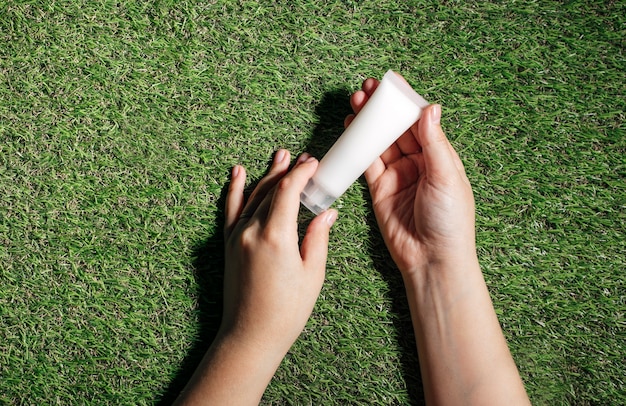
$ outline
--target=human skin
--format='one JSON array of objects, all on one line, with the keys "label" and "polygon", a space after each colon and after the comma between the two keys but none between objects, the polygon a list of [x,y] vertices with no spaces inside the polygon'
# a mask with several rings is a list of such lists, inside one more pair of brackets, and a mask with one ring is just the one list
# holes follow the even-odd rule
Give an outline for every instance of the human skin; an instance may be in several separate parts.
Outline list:
[{"label": "human skin", "polygon": [[[441,106],[431,105],[423,111],[422,118],[395,142],[365,173],[371,195],[375,215],[384,240],[404,280],[415,333],[427,404],[452,405],[505,405],[530,404],[501,330],[476,256],[473,193],[462,163],[440,127]],[[276,153],[271,168],[248,199],[244,199],[245,171],[240,165],[233,168],[226,204],[225,241],[226,257],[223,321],[217,336],[177,403],[188,405],[257,404],[284,356],[304,327],[323,284],[330,228],[338,216],[335,210],[325,211],[311,222],[302,241],[298,242],[297,223],[299,195],[317,167],[317,161],[305,154],[299,158],[294,168],[289,172],[289,152],[281,150]],[[352,108],[358,113],[379,82],[369,78],[351,98]],[[351,114],[344,122],[347,126],[353,118]]]},{"label": "human skin", "polygon": [[[371,194],[374,212],[384,240],[403,277],[415,334],[427,405],[528,405],[529,400],[497,319],[476,255],[474,197],[463,164],[440,127],[441,105],[430,105],[424,111],[421,119],[401,136],[364,174]],[[377,79],[367,79],[361,89],[350,97],[353,109],[357,115],[378,84]],[[344,122],[348,126],[355,115],[349,115]]]},{"label": "human skin", "polygon": [[290,158],[288,150],[278,150],[268,173],[259,183],[248,199],[243,198],[246,176],[245,169],[239,165],[233,168],[226,204],[224,234],[226,245],[223,319],[216,338],[176,403],[183,405],[239,405],[258,404],[265,389],[288,350],[304,328],[324,282],[329,232],[338,215],[335,210],[326,211],[312,220],[301,243],[298,236],[297,223],[300,193],[315,171],[318,160],[303,154],[290,172]]}]

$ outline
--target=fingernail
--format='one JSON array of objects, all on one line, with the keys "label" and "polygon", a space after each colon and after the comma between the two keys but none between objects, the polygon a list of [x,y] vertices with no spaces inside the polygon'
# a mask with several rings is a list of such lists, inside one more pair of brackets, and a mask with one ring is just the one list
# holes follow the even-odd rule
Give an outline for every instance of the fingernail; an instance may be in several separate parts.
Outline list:
[{"label": "fingernail", "polygon": [[275,156],[274,161],[276,164],[280,163],[285,159],[286,155],[286,150],[280,149],[282,150],[277,151]]},{"label": "fingernail", "polygon": [[234,178],[238,176],[240,169],[239,165],[235,165],[232,170],[232,175],[231,173],[232,178]]},{"label": "fingernail", "polygon": [[433,104],[430,110],[429,120],[431,124],[438,125],[440,124],[441,112],[441,106],[438,104]]},{"label": "fingernail", "polygon": [[335,210],[328,210],[326,214],[324,215],[326,216],[325,220],[329,227],[332,227],[335,222],[336,221],[338,216],[338,212]]},{"label": "fingernail", "polygon": [[299,164],[306,162],[309,158],[310,160],[311,155],[305,152],[298,158],[296,163]]},{"label": "fingernail", "polygon": [[315,161],[316,159],[317,158],[310,156],[312,157],[306,158],[308,159],[304,162],[306,163],[310,163]]}]

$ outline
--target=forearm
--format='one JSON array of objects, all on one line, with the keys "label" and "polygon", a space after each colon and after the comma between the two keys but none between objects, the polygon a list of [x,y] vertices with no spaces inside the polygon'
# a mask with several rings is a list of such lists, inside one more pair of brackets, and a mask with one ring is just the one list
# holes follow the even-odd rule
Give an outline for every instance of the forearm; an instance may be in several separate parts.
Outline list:
[{"label": "forearm", "polygon": [[474,404],[514,405],[529,403],[516,366],[511,356],[498,321],[476,258],[472,258],[465,263],[456,265],[454,270],[445,269],[447,265],[431,265],[431,269],[405,277],[405,282],[416,338],[427,404],[463,405]]},{"label": "forearm", "polygon": [[218,336],[196,370],[192,378],[175,404],[184,405],[257,405],[276,370],[285,354],[262,346],[250,340],[233,337],[223,337]]}]

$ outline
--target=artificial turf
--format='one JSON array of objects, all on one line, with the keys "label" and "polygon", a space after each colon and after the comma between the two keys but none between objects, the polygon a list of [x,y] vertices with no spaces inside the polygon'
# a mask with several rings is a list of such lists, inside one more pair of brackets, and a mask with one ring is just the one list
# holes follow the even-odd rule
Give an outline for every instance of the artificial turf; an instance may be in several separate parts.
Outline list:
[{"label": "artificial turf", "polygon": [[[443,126],[462,158],[476,194],[478,255],[506,336],[533,404],[624,405],[626,216],[625,61],[626,7],[622,1],[515,2],[331,1],[166,1],[138,2],[80,1],[0,1],[0,404],[166,404],[176,396],[209,343],[219,322],[221,296],[223,191],[233,164],[244,164],[253,180],[261,177],[273,152],[280,147],[321,156],[341,131],[343,116],[349,112],[348,97],[367,76],[381,77],[389,67],[403,74],[419,93],[443,106]],[[307,327],[282,364],[264,396],[262,404],[422,404],[417,360],[401,281],[384,249],[361,181],[335,204],[341,214],[331,236],[326,283]]]}]

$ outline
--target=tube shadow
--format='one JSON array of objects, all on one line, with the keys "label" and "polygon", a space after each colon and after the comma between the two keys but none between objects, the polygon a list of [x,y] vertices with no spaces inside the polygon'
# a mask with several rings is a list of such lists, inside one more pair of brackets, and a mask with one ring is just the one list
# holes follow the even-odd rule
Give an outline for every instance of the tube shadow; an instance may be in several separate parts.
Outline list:
[{"label": "tube shadow", "polygon": [[[376,269],[386,281],[390,289],[392,297],[392,311],[395,316],[393,322],[398,335],[398,342],[402,350],[401,361],[401,367],[411,405],[425,405],[422,382],[412,323],[403,281],[400,273],[396,267],[385,245],[379,230],[374,214],[369,193],[365,192],[365,199],[368,205],[368,213],[367,222],[371,233],[369,239],[369,253]],[[315,111],[319,121],[307,146],[307,152],[320,159],[324,154],[334,143],[344,130],[343,122],[346,116],[352,112],[349,101],[349,92],[346,88],[327,92]],[[364,186],[363,190],[368,190],[365,181],[362,177],[359,181]]]}]

